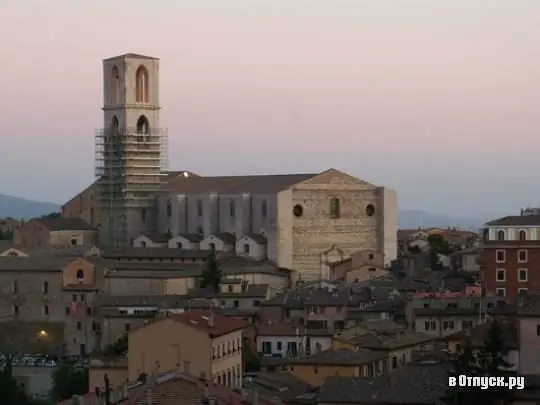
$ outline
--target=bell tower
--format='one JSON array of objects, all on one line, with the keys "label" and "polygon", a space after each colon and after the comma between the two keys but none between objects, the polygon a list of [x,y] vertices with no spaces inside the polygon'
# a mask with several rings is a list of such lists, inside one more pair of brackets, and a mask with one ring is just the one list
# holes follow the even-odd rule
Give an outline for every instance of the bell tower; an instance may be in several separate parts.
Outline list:
[{"label": "bell tower", "polygon": [[96,173],[99,177],[99,205],[104,221],[100,230],[103,237],[102,243],[108,247],[125,247],[130,245],[132,239],[141,233],[155,228],[155,195],[161,184],[162,175],[166,165],[166,131],[160,127],[159,115],[160,111],[159,94],[159,59],[136,54],[127,54],[103,60],[104,91],[103,96],[104,125],[96,137]]}]

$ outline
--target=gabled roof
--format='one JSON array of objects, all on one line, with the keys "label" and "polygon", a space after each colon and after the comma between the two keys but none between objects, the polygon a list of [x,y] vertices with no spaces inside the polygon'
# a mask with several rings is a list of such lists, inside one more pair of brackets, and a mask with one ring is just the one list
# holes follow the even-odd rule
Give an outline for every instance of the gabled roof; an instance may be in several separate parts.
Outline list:
[{"label": "gabled roof", "polygon": [[109,61],[119,59],[144,59],[155,60],[159,60],[159,58],[133,53],[128,53],[116,56],[107,58],[102,61]]},{"label": "gabled roof", "polygon": [[45,217],[43,218],[36,218],[32,220],[37,222],[50,231],[78,230],[80,231],[87,230],[94,230],[96,229],[85,221],[79,218],[55,218]]}]

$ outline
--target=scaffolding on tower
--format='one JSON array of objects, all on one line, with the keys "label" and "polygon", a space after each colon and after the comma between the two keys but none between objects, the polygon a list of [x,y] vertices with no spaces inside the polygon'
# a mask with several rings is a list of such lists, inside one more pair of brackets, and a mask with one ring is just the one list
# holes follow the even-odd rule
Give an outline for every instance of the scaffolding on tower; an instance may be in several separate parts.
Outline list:
[{"label": "scaffolding on tower", "polygon": [[138,221],[134,221],[132,215],[141,215],[141,222],[148,222],[146,215],[150,216],[155,204],[155,195],[160,187],[168,165],[168,144],[167,131],[161,128],[145,129],[120,129],[114,127],[98,130],[95,137],[95,173],[98,179],[97,205],[102,213],[103,219],[101,241],[106,247],[117,248],[129,246],[131,237],[138,232]]}]

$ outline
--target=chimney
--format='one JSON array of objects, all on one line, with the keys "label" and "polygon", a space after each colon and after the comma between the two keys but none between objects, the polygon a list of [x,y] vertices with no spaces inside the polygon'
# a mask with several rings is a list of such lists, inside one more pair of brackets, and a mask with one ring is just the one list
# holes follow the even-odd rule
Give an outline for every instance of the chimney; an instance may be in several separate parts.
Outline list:
[{"label": "chimney", "polygon": [[212,310],[211,310],[208,317],[208,326],[212,328],[214,327],[214,314]]}]

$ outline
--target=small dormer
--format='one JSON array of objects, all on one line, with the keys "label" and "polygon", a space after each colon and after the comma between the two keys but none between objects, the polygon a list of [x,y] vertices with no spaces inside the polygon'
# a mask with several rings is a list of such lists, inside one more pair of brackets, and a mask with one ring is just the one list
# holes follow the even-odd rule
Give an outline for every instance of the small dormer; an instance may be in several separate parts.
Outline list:
[{"label": "small dormer", "polygon": [[8,248],[7,250],[0,252],[0,256],[17,257],[28,257],[28,254],[24,252],[21,250],[14,248]]},{"label": "small dormer", "polygon": [[144,248],[160,248],[167,247],[170,237],[166,234],[160,234],[144,233],[139,236],[133,240],[133,247]]},{"label": "small dormer", "polygon": [[239,256],[251,257],[259,260],[265,258],[267,254],[267,240],[265,236],[261,234],[248,234],[236,241],[236,254]]},{"label": "small dormer", "polygon": [[182,234],[169,239],[168,244],[169,248],[189,250],[200,250],[200,244],[203,238],[201,234]]},{"label": "small dormer", "polygon": [[200,250],[209,250],[223,252],[230,252],[234,250],[235,246],[236,239],[234,235],[229,233],[222,233],[218,234],[212,234],[205,238],[200,242]]}]

